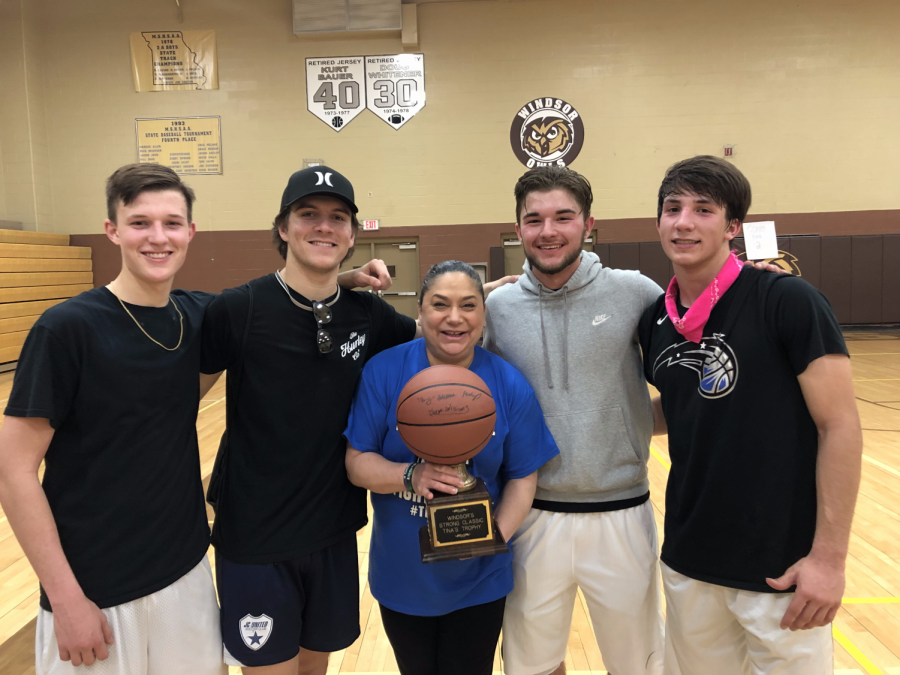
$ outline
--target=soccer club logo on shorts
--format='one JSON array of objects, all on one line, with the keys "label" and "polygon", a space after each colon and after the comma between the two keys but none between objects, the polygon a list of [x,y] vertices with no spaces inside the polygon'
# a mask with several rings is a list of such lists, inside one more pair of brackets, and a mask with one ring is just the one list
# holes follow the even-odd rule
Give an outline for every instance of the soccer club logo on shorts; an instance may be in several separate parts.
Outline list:
[{"label": "soccer club logo on shorts", "polygon": [[528,168],[540,167],[554,165],[562,167],[569,166],[577,157],[582,147],[584,138],[584,129],[581,117],[573,106],[562,99],[548,97],[534,99],[523,106],[514,117],[510,131],[510,140],[514,155]]},{"label": "soccer club logo on shorts", "polygon": [[700,379],[698,390],[701,396],[708,399],[717,399],[728,395],[734,390],[738,376],[738,364],[734,352],[724,340],[722,334],[714,333],[713,338],[704,337],[699,344],[687,341],[669,346],[657,358],[654,364],[654,378],[660,367],[680,365],[695,371]]},{"label": "soccer club logo on shorts", "polygon": [[254,651],[258,650],[265,645],[271,635],[273,627],[273,619],[264,614],[259,616],[252,616],[248,614],[239,621],[240,633],[243,640],[247,646]]}]

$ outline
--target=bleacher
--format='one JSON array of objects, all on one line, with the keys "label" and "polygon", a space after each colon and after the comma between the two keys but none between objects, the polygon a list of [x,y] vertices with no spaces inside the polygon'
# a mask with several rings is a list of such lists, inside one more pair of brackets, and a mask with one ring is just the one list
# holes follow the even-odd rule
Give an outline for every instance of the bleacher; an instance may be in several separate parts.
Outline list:
[{"label": "bleacher", "polygon": [[0,229],[0,364],[8,364],[17,360],[29,330],[44,311],[68,298],[93,287],[91,248],[69,246],[69,235],[5,229]]}]

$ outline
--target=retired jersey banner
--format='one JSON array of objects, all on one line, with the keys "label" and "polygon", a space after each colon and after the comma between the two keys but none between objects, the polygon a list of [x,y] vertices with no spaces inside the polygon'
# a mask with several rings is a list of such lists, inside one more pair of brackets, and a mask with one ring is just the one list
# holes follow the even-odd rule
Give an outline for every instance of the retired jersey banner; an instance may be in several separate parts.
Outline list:
[{"label": "retired jersey banner", "polygon": [[153,31],[134,33],[130,35],[132,67],[135,91],[140,92],[218,89],[215,32],[211,30],[201,31]]},{"label": "retired jersey banner", "polygon": [[553,165],[562,167],[569,166],[577,157],[581,150],[584,139],[584,127],[580,115],[572,105],[559,98],[546,97],[532,100],[525,104],[514,117],[510,131],[510,142],[514,153],[521,163],[529,168]]},{"label": "retired jersey banner", "polygon": [[338,132],[365,109],[365,75],[364,56],[350,57],[306,58],[307,105],[310,112]]},{"label": "retired jersey banner", "polygon": [[424,57],[423,53],[366,56],[366,76],[367,108],[396,130],[402,126],[425,106]]},{"label": "retired jersey banner", "polygon": [[138,157],[138,163],[157,163],[168,167],[181,175],[222,174],[220,117],[205,117],[135,119]]}]

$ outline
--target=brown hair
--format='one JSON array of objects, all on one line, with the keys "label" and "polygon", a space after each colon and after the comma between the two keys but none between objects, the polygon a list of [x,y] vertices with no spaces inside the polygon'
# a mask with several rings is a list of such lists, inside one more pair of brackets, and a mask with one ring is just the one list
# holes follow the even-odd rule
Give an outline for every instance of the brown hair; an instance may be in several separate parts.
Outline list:
[{"label": "brown hair", "polygon": [[170,168],[157,164],[149,163],[145,164],[130,164],[117,169],[108,179],[106,185],[107,217],[111,222],[116,223],[116,212],[119,202],[126,206],[131,205],[142,192],[158,192],[172,190],[179,192],[183,195],[187,206],[187,221],[192,222],[192,207],[196,198],[193,190]]},{"label": "brown hair", "polygon": [[734,219],[743,223],[751,204],[752,198],[751,188],[748,180],[735,166],[723,159],[708,155],[700,155],[676,163],[668,169],[659,189],[658,198],[657,221],[660,220],[665,199],[671,195],[692,193],[710,199],[726,210],[726,221],[730,224]]},{"label": "brown hair", "polygon": [[[288,217],[292,209],[300,203],[298,199],[274,218],[272,228],[272,241],[281,257],[286,260],[288,245],[280,236],[280,230],[286,229]],[[354,236],[358,235],[360,225],[356,214],[351,211],[351,225]],[[351,246],[341,263],[346,262],[354,253],[355,247]]]},{"label": "brown hair", "polygon": [[585,221],[590,215],[593,198],[591,186],[586,178],[573,170],[556,166],[533,168],[520,177],[516,184],[514,191],[516,202],[516,214],[515,223],[519,222],[526,197],[533,192],[548,192],[555,189],[563,189],[573,197],[580,207]]}]

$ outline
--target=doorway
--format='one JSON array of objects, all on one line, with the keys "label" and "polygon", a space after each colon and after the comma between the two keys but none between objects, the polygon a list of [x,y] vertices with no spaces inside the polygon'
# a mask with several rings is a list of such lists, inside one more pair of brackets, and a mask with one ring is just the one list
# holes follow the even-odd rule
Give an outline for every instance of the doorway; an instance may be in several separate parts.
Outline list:
[{"label": "doorway", "polygon": [[[382,259],[387,267],[393,283],[389,291],[382,293],[381,296],[400,313],[415,319],[418,315],[418,294],[420,285],[419,274],[418,241],[414,237],[405,239],[372,239],[362,240],[358,239],[353,256],[345,263],[348,269],[360,268],[373,258]],[[372,291],[370,288],[360,289]]]}]

